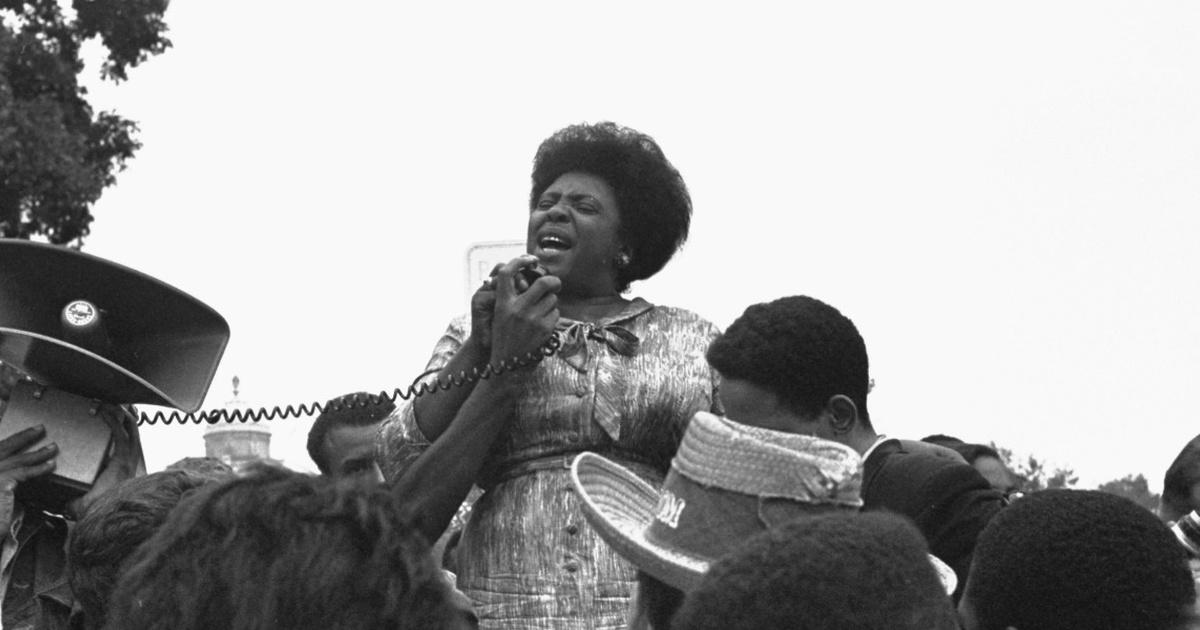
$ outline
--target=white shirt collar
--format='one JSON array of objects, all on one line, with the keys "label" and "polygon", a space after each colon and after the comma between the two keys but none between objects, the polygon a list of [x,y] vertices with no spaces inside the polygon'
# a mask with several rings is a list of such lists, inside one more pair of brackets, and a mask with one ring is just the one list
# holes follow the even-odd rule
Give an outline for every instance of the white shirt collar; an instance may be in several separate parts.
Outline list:
[{"label": "white shirt collar", "polygon": [[876,440],[862,455],[862,459],[865,463],[866,460],[871,454],[880,444],[889,439],[886,435],[881,434],[877,436]]}]

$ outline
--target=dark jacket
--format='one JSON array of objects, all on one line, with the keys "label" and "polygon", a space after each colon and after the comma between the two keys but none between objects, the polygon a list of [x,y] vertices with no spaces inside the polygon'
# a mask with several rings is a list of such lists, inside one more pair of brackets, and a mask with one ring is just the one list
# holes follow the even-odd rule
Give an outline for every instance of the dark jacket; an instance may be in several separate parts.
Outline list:
[{"label": "dark jacket", "polygon": [[927,540],[931,553],[949,565],[957,575],[958,585],[953,597],[957,602],[966,581],[975,543],[981,530],[1006,503],[1004,496],[990,486],[987,480],[969,464],[929,453],[928,445],[917,446],[905,441],[890,439],[878,445],[864,463],[862,493],[863,511],[885,510],[902,514],[914,521]]},{"label": "dark jacket", "polygon": [[69,532],[66,521],[29,509],[25,513],[17,534],[18,550],[13,562],[11,578],[1,606],[4,630],[57,630],[69,628],[73,599],[67,582],[65,544]]}]

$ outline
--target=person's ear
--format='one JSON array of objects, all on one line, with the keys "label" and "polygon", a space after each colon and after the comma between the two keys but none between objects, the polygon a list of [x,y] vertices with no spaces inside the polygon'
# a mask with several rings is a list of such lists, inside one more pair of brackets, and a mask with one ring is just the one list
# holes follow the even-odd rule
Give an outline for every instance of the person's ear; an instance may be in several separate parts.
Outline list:
[{"label": "person's ear", "polygon": [[842,435],[850,432],[857,423],[858,415],[856,404],[847,396],[839,394],[829,398],[827,406],[830,416],[830,427],[836,435]]}]

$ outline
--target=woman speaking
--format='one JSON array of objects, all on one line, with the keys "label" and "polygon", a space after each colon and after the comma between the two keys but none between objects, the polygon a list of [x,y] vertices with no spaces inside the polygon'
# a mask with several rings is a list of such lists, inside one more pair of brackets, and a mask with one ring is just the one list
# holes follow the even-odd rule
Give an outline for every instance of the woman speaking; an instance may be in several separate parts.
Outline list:
[{"label": "woman speaking", "polygon": [[[690,417],[697,411],[716,411],[716,378],[703,357],[717,327],[690,312],[624,296],[631,282],[657,274],[687,237],[692,204],[684,181],[651,137],[632,129],[607,122],[563,128],[541,143],[534,160],[525,255],[504,265],[472,297],[471,314],[452,321],[428,364],[427,380],[449,377],[538,352],[554,334],[560,342],[555,353],[534,365],[418,398],[384,423],[380,458],[390,481],[400,480],[397,492],[426,496],[415,505],[432,533],[440,531],[473,482],[485,490],[474,506],[457,550],[458,587],[471,597],[483,628],[529,629],[623,628],[636,571],[600,540],[583,518],[569,480],[569,463],[578,452],[593,451],[622,463],[656,486],[660,485]],[[548,274],[526,279],[519,270],[537,262]]]}]

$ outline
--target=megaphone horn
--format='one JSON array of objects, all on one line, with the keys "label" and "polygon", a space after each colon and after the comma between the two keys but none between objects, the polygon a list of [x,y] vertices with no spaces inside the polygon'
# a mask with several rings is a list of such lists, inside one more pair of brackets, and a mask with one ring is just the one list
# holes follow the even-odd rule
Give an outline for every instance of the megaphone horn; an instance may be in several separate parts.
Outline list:
[{"label": "megaphone horn", "polygon": [[203,401],[229,337],[229,326],[216,311],[172,286],[127,267],[71,249],[13,239],[0,239],[0,359],[32,378],[16,385],[0,420],[0,439],[32,426],[44,426],[45,437],[37,446],[54,441],[59,448],[55,470],[50,476],[24,482],[17,488],[25,500],[53,509],[89,489],[102,468],[112,435],[107,424],[95,418],[99,401],[115,404],[147,403],[195,411]]},{"label": "megaphone horn", "polygon": [[229,338],[228,324],[216,311],[189,295],[157,279],[105,259],[66,248],[14,239],[0,239],[0,359],[23,371],[40,383],[79,395],[115,403],[148,403],[192,411],[200,407]]}]

